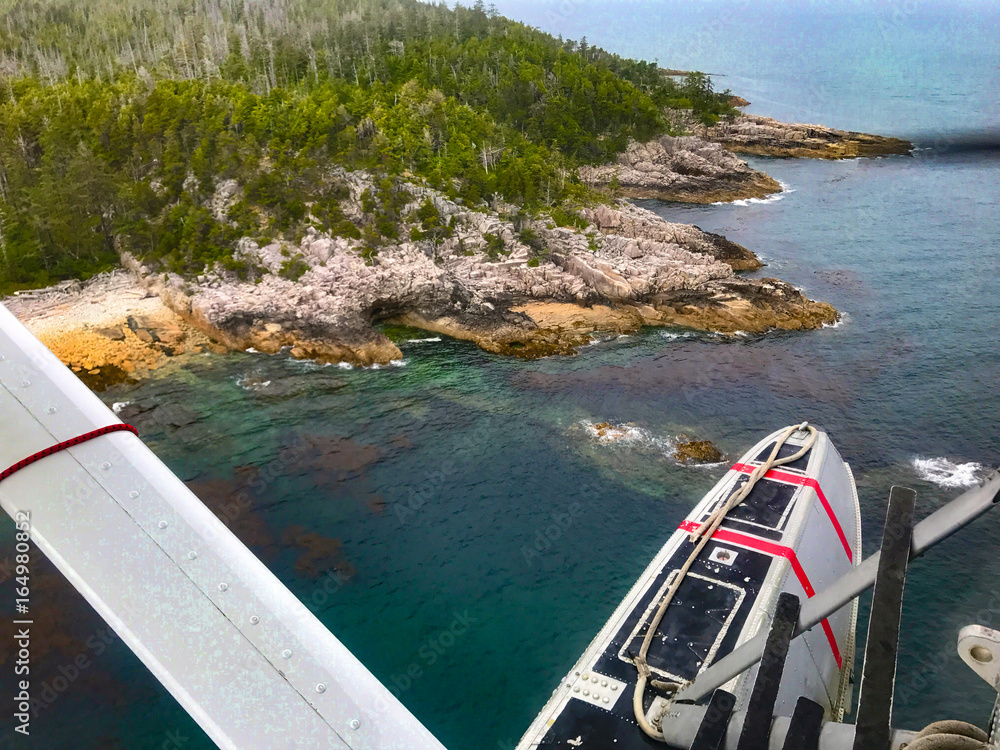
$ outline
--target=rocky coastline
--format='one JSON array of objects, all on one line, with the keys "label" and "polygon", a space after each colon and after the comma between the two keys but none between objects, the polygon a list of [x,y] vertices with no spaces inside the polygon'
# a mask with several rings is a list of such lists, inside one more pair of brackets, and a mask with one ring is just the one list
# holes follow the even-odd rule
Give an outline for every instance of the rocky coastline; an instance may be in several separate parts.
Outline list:
[{"label": "rocky coastline", "polygon": [[98,275],[85,282],[70,281],[48,288],[19,294],[3,300],[3,304],[44,344],[85,383],[97,392],[120,383],[133,382],[148,375],[175,359],[209,350],[220,352],[226,349],[188,325],[158,297],[147,290],[133,274],[123,270]]},{"label": "rocky coastline", "polygon": [[[746,248],[692,226],[672,223],[627,202],[580,209],[586,227],[560,227],[547,220],[514,219],[499,212],[467,209],[433,190],[410,185],[412,203],[404,215],[428,199],[455,234],[440,242],[406,241],[381,248],[372,259],[361,258],[357,241],[309,230],[297,246],[277,241],[263,247],[244,239],[239,252],[265,273],[251,281],[217,270],[194,281],[156,271],[126,256],[126,265],[187,324],[231,348],[275,352],[288,347],[292,356],[358,365],[384,364],[402,356],[397,348],[377,327],[383,323],[399,323],[470,341],[491,352],[526,357],[572,353],[597,331],[630,332],[644,325],[682,326],[725,333],[809,329],[837,320],[833,307],[809,300],[784,281],[739,278],[734,271],[761,267],[758,259]],[[372,185],[372,177],[362,172],[341,172],[338,176],[351,190],[344,212],[360,211],[360,195]],[[301,263],[301,272],[294,280],[281,273],[290,258]],[[486,237],[494,238],[504,249],[491,255]],[[525,229],[535,238],[534,246],[525,242]]]},{"label": "rocky coastline", "polygon": [[[766,197],[782,191],[781,184],[766,174],[747,165],[737,154],[799,158],[842,159],[911,154],[914,145],[906,140],[809,124],[785,123],[764,116],[742,113],[709,126],[695,121],[688,111],[668,110],[668,117],[674,129],[689,132],[687,136],[666,136],[644,143],[632,142],[614,163],[582,167],[579,171],[580,179],[587,184],[628,197],[704,204]],[[750,103],[737,97],[734,106],[745,106]]]},{"label": "rocky coastline", "polygon": [[719,145],[730,152],[763,156],[828,159],[832,160],[910,154],[914,148],[912,142],[902,139],[852,131],[846,131],[813,124],[785,123],[763,116],[743,113],[729,121],[723,120],[709,127],[691,123],[689,130],[699,137]]},{"label": "rocky coastline", "polygon": [[[466,207],[427,187],[407,183],[399,238],[364,254],[361,240],[326,234],[310,227],[298,242],[240,240],[236,257],[255,271],[248,277],[217,266],[194,278],[181,277],[122,253],[124,270],[82,285],[66,284],[4,301],[52,350],[95,388],[145,376],[179,354],[214,350],[288,351],[294,357],[364,366],[392,362],[403,355],[381,329],[381,324],[402,324],[472,342],[492,353],[525,357],[573,353],[599,332],[629,333],[643,326],[676,326],[725,334],[814,329],[838,320],[833,306],[805,298],[795,287],[776,279],[741,277],[738,272],[758,270],[763,265],[753,252],[717,234],[670,222],[621,198],[578,208],[572,226],[559,226],[548,216],[526,218],[512,206]],[[781,189],[776,181],[747,165],[724,146],[699,136],[668,137],[629,146],[615,164],[581,168],[580,180],[624,196],[707,202],[765,196]],[[358,223],[364,221],[363,194],[376,186],[372,174],[335,168],[330,176],[345,187],[344,216]],[[433,239],[421,238],[415,213],[430,203],[448,232]],[[222,218],[242,189],[232,180],[218,184],[211,210]]]},{"label": "rocky coastline", "polygon": [[644,143],[632,142],[615,163],[581,168],[578,173],[582,181],[595,187],[615,189],[622,196],[632,198],[653,198],[662,200],[704,204],[752,198],[762,198],[781,191],[781,184],[764,173],[753,169],[724,147],[697,136],[664,136],[656,140]]},{"label": "rocky coastline", "polygon": [[[410,186],[414,207],[429,199],[455,232],[442,242],[406,241],[383,247],[373,259],[362,258],[358,241],[309,230],[297,245],[277,241],[262,247],[247,238],[240,242],[240,255],[262,271],[255,279],[244,279],[220,268],[192,280],[168,273],[123,254],[124,270],[77,288],[71,285],[13,298],[6,302],[60,358],[96,388],[143,376],[160,367],[168,356],[210,348],[274,353],[286,348],[293,357],[358,365],[386,364],[401,357],[400,349],[379,330],[380,323],[399,323],[473,342],[488,352],[525,357],[573,353],[599,331],[627,333],[646,325],[679,326],[727,334],[810,329],[834,322],[838,313],[828,304],[807,299],[795,288],[776,279],[742,279],[735,271],[760,268],[760,261],[747,248],[690,225],[672,223],[626,201],[579,210],[586,227],[560,227],[544,218],[530,221],[491,211],[468,209],[427,188]],[[360,171],[337,175],[351,188],[345,212],[360,211],[360,195],[372,186],[372,177]],[[230,185],[221,185],[219,211],[239,192]],[[498,238],[504,250],[490,255],[486,236]],[[302,265],[295,279],[284,272],[291,258]],[[536,239],[532,246],[523,242],[527,228]]]}]

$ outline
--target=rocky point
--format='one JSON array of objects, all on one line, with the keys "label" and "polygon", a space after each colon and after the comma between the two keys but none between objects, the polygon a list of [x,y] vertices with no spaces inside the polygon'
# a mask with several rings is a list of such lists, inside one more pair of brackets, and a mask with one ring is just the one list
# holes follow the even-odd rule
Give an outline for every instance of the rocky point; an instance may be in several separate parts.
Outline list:
[{"label": "rocky point", "polygon": [[[401,323],[473,342],[489,351],[526,357],[573,352],[596,331],[633,331],[644,325],[677,325],[726,333],[815,328],[838,318],[832,306],[809,300],[788,284],[774,279],[742,279],[734,271],[760,267],[759,260],[746,248],[693,226],[672,223],[627,202],[580,209],[585,227],[560,227],[548,220],[516,219],[502,212],[465,207],[428,188],[408,186],[412,201],[404,216],[428,198],[455,233],[441,242],[405,241],[383,246],[374,257],[362,258],[359,241],[310,230],[296,246],[277,241],[263,246],[249,240],[241,241],[240,256],[264,271],[255,280],[244,280],[219,268],[194,280],[160,272],[128,257],[127,265],[186,322],[230,347],[273,352],[288,346],[293,356],[358,364],[386,363],[401,356],[397,347],[377,329],[380,323]],[[339,173],[352,195],[344,204],[347,216],[360,211],[360,195],[373,184],[371,176],[361,171]],[[302,273],[292,280],[281,273],[290,258],[302,261]],[[524,230],[529,228],[536,241],[526,245]],[[496,237],[492,251],[486,237]]]}]

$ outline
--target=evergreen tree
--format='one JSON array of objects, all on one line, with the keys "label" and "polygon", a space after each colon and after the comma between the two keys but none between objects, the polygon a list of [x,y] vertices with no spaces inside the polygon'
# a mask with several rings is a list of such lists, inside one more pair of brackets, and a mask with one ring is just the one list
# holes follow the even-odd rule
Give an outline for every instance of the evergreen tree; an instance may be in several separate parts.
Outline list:
[{"label": "evergreen tree", "polygon": [[[471,206],[498,196],[531,212],[585,200],[586,190],[570,176],[577,165],[611,160],[633,139],[645,140],[665,131],[664,106],[688,107],[706,123],[729,113],[728,92],[715,93],[708,77],[695,73],[679,85],[650,63],[619,58],[581,40],[579,47],[502,17],[480,0],[471,7],[432,5],[412,0],[128,0],[124,3],[105,0],[0,0],[0,227],[0,291],[92,274],[116,264],[119,248],[185,273],[198,273],[216,261],[235,268],[233,253],[238,237],[296,236],[308,222],[345,237],[362,237],[370,254],[397,237],[406,199],[400,179],[421,182]],[[367,224],[354,225],[340,212],[341,190],[328,175],[333,164],[370,170],[381,176]],[[218,182],[235,178],[244,192],[227,217],[216,217],[209,204]],[[422,205],[414,220],[417,235],[436,244],[451,230],[432,214],[432,205]]]}]

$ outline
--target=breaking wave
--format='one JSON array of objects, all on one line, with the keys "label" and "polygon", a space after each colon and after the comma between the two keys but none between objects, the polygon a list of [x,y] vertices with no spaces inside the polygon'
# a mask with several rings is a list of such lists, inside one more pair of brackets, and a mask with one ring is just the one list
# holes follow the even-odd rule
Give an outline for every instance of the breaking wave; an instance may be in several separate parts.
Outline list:
[{"label": "breaking wave", "polygon": [[783,199],[786,195],[796,191],[791,186],[783,182],[779,181],[782,190],[764,198],[758,198],[740,199],[733,201],[723,201],[711,203],[714,205],[728,205],[747,206],[757,204],[765,204],[774,203]]},{"label": "breaking wave", "polygon": [[648,430],[629,423],[621,424],[612,424],[607,422],[597,423],[587,420],[581,420],[578,424],[592,439],[601,444],[629,446],[642,446],[654,448],[672,456],[677,442],[671,438],[656,436]]},{"label": "breaking wave", "polygon": [[587,343],[580,345],[582,348],[589,347],[601,344],[604,344],[631,338],[630,334],[601,333],[603,334],[591,336],[587,342]]},{"label": "breaking wave", "polygon": [[981,477],[984,468],[980,463],[972,462],[957,464],[944,457],[928,458],[919,458],[912,459],[912,464],[919,477],[923,480],[948,488],[967,487],[976,484]]},{"label": "breaking wave", "polygon": [[[379,370],[384,369],[387,367],[405,367],[408,362],[404,359],[396,359],[390,361],[386,364],[374,363],[370,365],[363,366],[359,369],[372,370]],[[344,368],[345,363],[342,362],[338,364],[345,369],[353,369],[353,366],[349,365]]]},{"label": "breaking wave", "polygon": [[849,317],[848,313],[841,313],[839,318],[833,323],[824,323],[821,328],[828,328],[835,329],[839,328],[849,321]]},{"label": "breaking wave", "polygon": [[258,376],[249,374],[245,374],[236,378],[236,384],[245,391],[260,391],[266,389],[273,382],[269,379],[265,380]]},{"label": "breaking wave", "polygon": [[595,422],[583,419],[573,425],[573,429],[582,429],[594,443],[611,448],[625,448],[655,454],[671,460],[675,465],[695,469],[714,469],[727,464],[725,457],[716,462],[703,462],[695,460],[684,461],[679,459],[677,455],[678,445],[688,442],[689,436],[682,434],[671,436],[656,435],[649,430],[631,423],[615,424],[608,422]]}]

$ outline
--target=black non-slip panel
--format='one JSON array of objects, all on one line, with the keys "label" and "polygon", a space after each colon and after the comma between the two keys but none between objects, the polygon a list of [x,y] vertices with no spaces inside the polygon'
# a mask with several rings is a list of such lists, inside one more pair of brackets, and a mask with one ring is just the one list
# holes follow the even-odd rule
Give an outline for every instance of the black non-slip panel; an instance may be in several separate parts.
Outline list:
[{"label": "black non-slip panel", "polygon": [[721,750],[735,704],[735,698],[732,694],[718,688],[713,694],[694,740],[691,745],[689,750]]},{"label": "black non-slip panel", "polygon": [[637,726],[632,711],[631,694],[619,698],[619,704],[627,705],[628,713],[611,713],[589,703],[573,698],[558,716],[538,745],[541,750],[576,750],[580,748],[598,748],[610,750],[645,750],[652,748],[663,750],[666,746],[662,743],[649,737]]},{"label": "black non-slip panel", "polygon": [[[801,457],[792,462],[783,465],[777,468],[782,469],[790,468],[801,471],[806,470],[811,453],[811,449]],[[776,458],[784,458],[792,455],[801,450],[801,446],[785,443],[780,447]],[[764,462],[769,456],[774,446],[773,442],[766,446],[766,448],[758,454],[754,460],[759,463]]]},{"label": "black non-slip panel", "polygon": [[[763,535],[766,529],[775,529],[779,531],[776,538],[780,538],[786,511],[799,487],[772,480],[761,478],[756,484],[747,497],[726,515],[723,526],[735,528],[739,525],[744,526],[746,530]],[[704,517],[710,515],[717,507],[726,502],[749,481],[749,475],[742,475],[734,484],[731,490],[726,496],[711,505]],[[773,538],[772,534],[767,534],[767,538]]]},{"label": "black non-slip panel", "polygon": [[[647,663],[651,668],[662,670],[689,680],[696,676],[728,619],[739,602],[741,591],[722,585],[717,578],[708,580],[689,574],[682,582],[661,623],[647,653]],[[648,628],[643,626],[629,643],[628,652],[638,653]]]},{"label": "black non-slip panel", "polygon": [[739,741],[736,750],[759,750],[768,746],[773,714],[789,647],[798,619],[800,604],[798,597],[782,592],[779,596],[747,709]]},{"label": "black non-slip panel", "polygon": [[888,747],[891,735],[891,714],[903,593],[911,546],[913,521],[916,493],[910,489],[895,486],[891,489],[872,601],[857,716],[854,750],[865,750]]},{"label": "black non-slip panel", "polygon": [[818,750],[824,714],[823,706],[803,696],[798,698],[787,732],[782,750]]},{"label": "black non-slip panel", "polygon": [[[743,600],[730,622],[728,631],[722,640],[715,659],[732,650],[773,561],[772,557],[752,550],[748,550],[712,541],[707,545],[691,569],[691,573],[707,577],[737,587],[745,592]],[[684,542],[661,570],[654,583],[633,608],[594,667],[596,672],[635,684],[636,676],[635,665],[618,657],[623,644],[631,639],[631,635],[653,598],[657,597],[668,575],[682,565],[693,548],[692,543]],[[661,633],[670,626],[670,622],[685,604],[685,581],[665,615],[660,628]],[[687,612],[699,615],[706,628],[713,627],[718,632],[718,622],[725,622],[725,615],[702,606],[697,612],[688,608]],[[710,556],[719,546],[736,553],[732,566],[711,562]],[[665,663],[670,658],[667,652],[676,648],[678,644],[669,644],[661,650],[657,646],[656,664]],[[638,652],[639,640],[631,650],[632,658]],[[683,640],[681,647],[686,653],[691,653]],[[670,674],[678,674],[675,670],[670,669]]]},{"label": "black non-slip panel", "polygon": [[[726,519],[731,521],[742,520],[775,529],[780,528],[782,519],[798,487],[762,478],[756,484],[745,499],[728,513]],[[749,476],[743,475],[733,488],[734,493],[749,481]]]},{"label": "black non-slip panel", "polygon": [[764,528],[749,523],[745,521],[728,519],[721,524],[720,528],[726,529],[745,534],[750,534],[774,542],[780,542],[783,536],[783,532],[777,530]]}]

